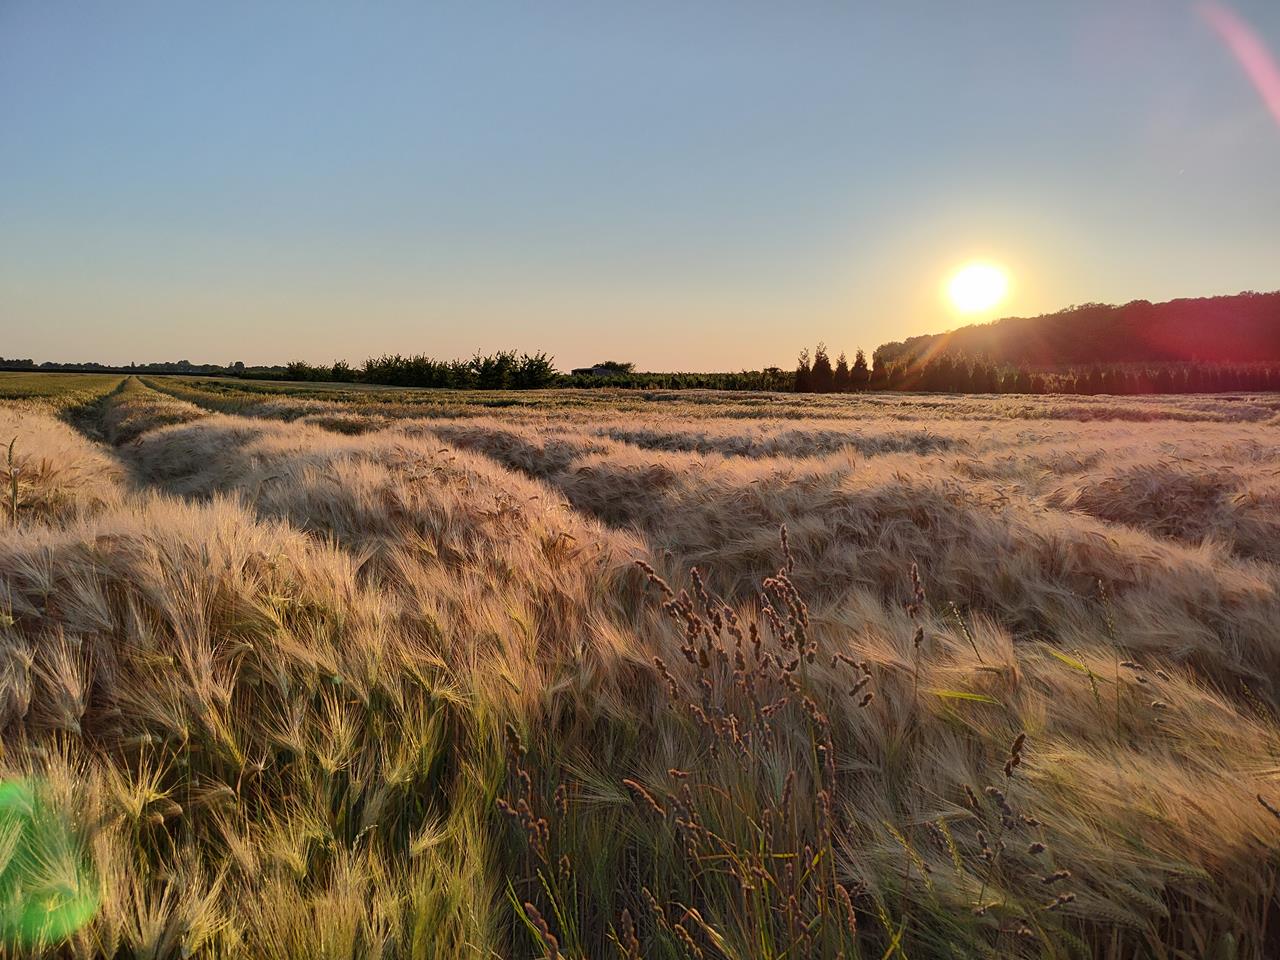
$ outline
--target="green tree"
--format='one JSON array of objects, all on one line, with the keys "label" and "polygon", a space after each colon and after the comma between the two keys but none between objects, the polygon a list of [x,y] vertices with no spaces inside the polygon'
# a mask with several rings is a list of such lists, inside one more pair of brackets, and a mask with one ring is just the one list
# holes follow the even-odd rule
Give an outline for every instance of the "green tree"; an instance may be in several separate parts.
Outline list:
[{"label": "green tree", "polygon": [[864,351],[860,348],[856,350],[854,362],[850,372],[851,384],[851,389],[855,391],[862,391],[868,389],[870,377],[867,361]]},{"label": "green tree", "polygon": [[834,386],[834,371],[825,344],[820,342],[815,349],[811,374],[811,382],[813,391],[822,393],[831,392]]},{"label": "green tree", "polygon": [[848,392],[851,388],[851,374],[845,353],[841,352],[838,357],[833,376],[833,388],[835,392]]},{"label": "green tree", "polygon": [[795,377],[794,392],[811,392],[813,388],[811,380],[812,374],[808,348],[803,348],[799,356]]}]

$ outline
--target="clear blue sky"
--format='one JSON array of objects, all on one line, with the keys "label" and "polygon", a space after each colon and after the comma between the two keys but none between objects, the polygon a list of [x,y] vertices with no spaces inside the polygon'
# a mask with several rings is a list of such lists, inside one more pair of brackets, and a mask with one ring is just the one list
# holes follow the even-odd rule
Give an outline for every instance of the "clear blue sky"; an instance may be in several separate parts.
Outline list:
[{"label": "clear blue sky", "polygon": [[[563,368],[612,356],[651,369],[725,369],[791,363],[799,348],[823,338],[837,351],[957,325],[938,291],[949,271],[974,256],[998,260],[1013,274],[1012,294],[999,313],[1032,314],[1084,301],[1121,301],[1280,288],[1280,123],[1201,7],[1179,0],[856,2],[391,3],[0,0],[0,355],[64,360],[327,361],[392,351],[457,355],[507,346],[551,351]],[[1272,52],[1280,50],[1280,2],[1242,0],[1230,7]]]}]

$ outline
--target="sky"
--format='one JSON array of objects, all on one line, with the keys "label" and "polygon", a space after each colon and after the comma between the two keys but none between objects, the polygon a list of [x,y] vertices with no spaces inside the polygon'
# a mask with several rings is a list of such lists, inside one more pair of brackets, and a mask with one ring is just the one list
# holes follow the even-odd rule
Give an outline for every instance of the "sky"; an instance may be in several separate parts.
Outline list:
[{"label": "sky", "polygon": [[1010,295],[990,316],[1039,314],[1072,305],[1280,288],[1280,26],[1276,0],[1210,5],[1173,0],[809,2],[488,2],[0,0],[0,355],[62,361],[325,362],[398,352],[450,357],[503,348],[552,353],[561,369],[614,358],[651,370],[722,370],[792,365],[800,348],[824,340],[835,354],[965,323],[941,294],[950,273],[974,258],[1000,263],[1011,277]]}]

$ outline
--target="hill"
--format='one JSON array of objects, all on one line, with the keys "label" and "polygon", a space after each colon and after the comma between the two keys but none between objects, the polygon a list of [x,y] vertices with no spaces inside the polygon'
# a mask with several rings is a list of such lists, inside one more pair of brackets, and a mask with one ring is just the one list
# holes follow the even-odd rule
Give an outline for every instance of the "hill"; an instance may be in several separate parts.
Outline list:
[{"label": "hill", "polygon": [[1157,304],[1141,299],[1120,306],[1090,303],[1039,316],[1007,318],[983,324],[965,326],[943,334],[919,336],[882,345],[874,353],[875,365],[915,362],[944,354],[984,357],[994,362],[1034,368],[1144,362],[1196,361],[1210,363],[1237,363],[1280,360],[1280,291],[1268,293],[1245,292],[1228,296],[1177,299]]}]

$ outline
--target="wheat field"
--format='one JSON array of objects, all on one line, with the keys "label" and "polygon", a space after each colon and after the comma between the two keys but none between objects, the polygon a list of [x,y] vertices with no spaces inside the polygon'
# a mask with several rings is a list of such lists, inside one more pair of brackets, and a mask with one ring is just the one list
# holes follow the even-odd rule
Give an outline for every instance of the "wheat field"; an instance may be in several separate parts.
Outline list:
[{"label": "wheat field", "polygon": [[802,958],[1062,957],[1259,958],[1280,955],[1277,870],[1280,834],[1280,398],[1271,395],[1150,397],[807,396],[700,392],[559,391],[506,394],[278,388],[221,381],[106,377],[56,388],[8,387],[0,412],[5,535],[0,540],[0,766],[30,817],[0,822],[0,930],[6,955],[83,957]]}]

